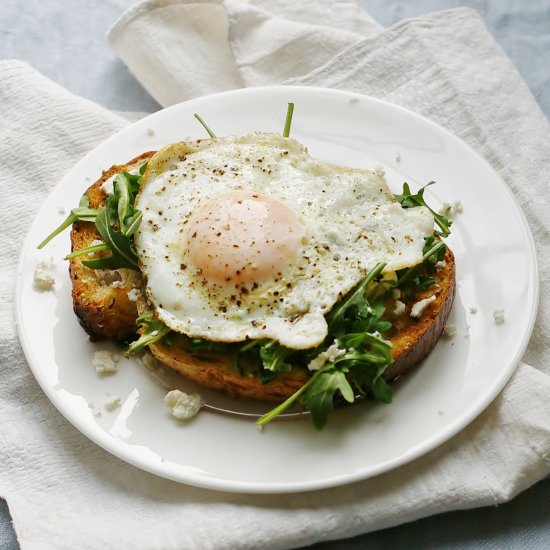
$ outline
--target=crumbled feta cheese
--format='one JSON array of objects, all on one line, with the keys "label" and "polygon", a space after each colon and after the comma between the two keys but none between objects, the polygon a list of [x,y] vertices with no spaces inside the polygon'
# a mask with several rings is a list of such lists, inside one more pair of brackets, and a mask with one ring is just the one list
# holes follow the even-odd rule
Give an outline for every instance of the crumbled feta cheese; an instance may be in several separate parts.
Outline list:
[{"label": "crumbled feta cheese", "polygon": [[441,269],[445,267],[446,267],[446,261],[444,260],[440,260],[442,261],[438,261],[435,265],[437,269]]},{"label": "crumbled feta cheese", "polygon": [[498,309],[493,312],[493,316],[495,324],[503,324],[505,321],[505,310],[503,309]]},{"label": "crumbled feta cheese", "polygon": [[336,358],[341,356],[346,353],[346,349],[339,349],[337,340],[335,340],[333,344],[326,350],[315,357],[308,365],[308,369],[313,371],[318,370],[324,366],[328,362],[333,362]]},{"label": "crumbled feta cheese", "polygon": [[119,407],[121,406],[122,402],[120,397],[113,397],[112,399],[105,403],[104,407],[107,411],[111,412],[115,410]]},{"label": "crumbled feta cheese", "polygon": [[37,290],[44,291],[49,291],[53,290],[55,284],[55,280],[51,272],[54,268],[53,262],[43,261],[37,263],[34,273],[33,278],[34,285]]},{"label": "crumbled feta cheese", "polygon": [[399,151],[395,151],[395,160],[398,164],[401,160],[401,153]]},{"label": "crumbled feta cheese", "polygon": [[200,395],[196,394],[187,394],[177,389],[167,392],[164,401],[170,410],[170,414],[175,418],[179,420],[189,420],[195,416],[203,405],[204,404]]},{"label": "crumbled feta cheese", "polygon": [[155,130],[152,128],[148,128],[146,131],[147,135],[150,136],[154,136],[155,134]]},{"label": "crumbled feta cheese", "polygon": [[400,289],[396,288],[392,291],[393,298],[397,300],[401,298],[401,294],[402,294]]},{"label": "crumbled feta cheese", "polygon": [[110,287],[115,288],[120,288],[124,287],[124,282],[119,280],[115,280],[109,284]]},{"label": "crumbled feta cheese", "polygon": [[457,325],[453,324],[447,324],[444,329],[443,334],[447,339],[451,339],[455,337],[458,333],[458,329]]},{"label": "crumbled feta cheese", "polygon": [[463,213],[463,206],[461,201],[457,200],[452,203],[446,202],[443,205],[440,211],[440,214],[444,214],[447,209],[449,209],[448,217],[452,218],[458,214]]},{"label": "crumbled feta cheese", "polygon": [[[114,192],[114,182],[119,173],[117,173],[107,179],[100,187],[107,195],[112,195]],[[130,174],[135,175],[139,174],[140,165],[133,165],[126,171]]]},{"label": "crumbled feta cheese", "polygon": [[453,324],[447,324],[444,329],[443,334],[445,338],[450,339],[454,337],[457,333],[457,326]]},{"label": "crumbled feta cheese", "polygon": [[421,300],[417,302],[412,306],[410,316],[414,318],[420,318],[424,312],[427,306],[435,300],[437,296],[433,295],[428,298]]},{"label": "crumbled feta cheese", "polygon": [[394,308],[393,313],[396,316],[400,316],[405,312],[406,308],[405,304],[401,301],[397,300]]},{"label": "crumbled feta cheese", "polygon": [[470,307],[469,310],[471,314],[477,314],[478,310],[476,307]]},{"label": "crumbled feta cheese", "polygon": [[133,288],[127,293],[129,301],[134,302],[136,302],[138,298],[141,294],[141,292],[140,290],[136,288]]},{"label": "crumbled feta cheese", "polygon": [[376,165],[373,169],[374,174],[379,177],[384,177],[385,175],[385,170],[383,166],[379,165],[377,167]]},{"label": "crumbled feta cheese", "polygon": [[94,353],[93,359],[92,363],[95,368],[97,374],[106,375],[113,374],[117,372],[118,368],[118,356],[115,354],[107,350],[100,350],[95,352]]},{"label": "crumbled feta cheese", "polygon": [[119,174],[115,174],[104,181],[100,187],[107,195],[112,195],[114,192],[114,181],[116,177]]}]

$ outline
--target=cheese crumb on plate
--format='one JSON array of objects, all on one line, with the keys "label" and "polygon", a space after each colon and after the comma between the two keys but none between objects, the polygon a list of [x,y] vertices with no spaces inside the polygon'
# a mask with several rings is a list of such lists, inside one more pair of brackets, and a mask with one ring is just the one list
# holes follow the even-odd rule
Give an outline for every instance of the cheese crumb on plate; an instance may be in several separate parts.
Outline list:
[{"label": "cheese crumb on plate", "polygon": [[196,394],[187,394],[177,389],[167,392],[164,401],[169,409],[172,416],[179,420],[190,420],[196,415],[204,404],[200,395]]},{"label": "cheese crumb on plate", "polygon": [[118,368],[118,356],[110,351],[104,350],[101,350],[94,352],[92,363],[95,368],[97,374],[104,375],[113,374],[117,372]]},{"label": "cheese crumb on plate", "polygon": [[53,262],[41,261],[37,263],[34,273],[33,278],[34,287],[42,292],[54,290],[53,289],[55,285],[55,280],[52,274],[52,270],[55,268]]},{"label": "cheese crumb on plate", "polygon": [[111,412],[115,410],[121,406],[122,402],[120,397],[113,397],[111,400],[106,403],[105,403],[104,407],[107,411]]},{"label": "cheese crumb on plate", "polygon": [[493,312],[493,318],[495,323],[498,324],[503,324],[505,321],[505,310],[503,309],[498,309]]}]

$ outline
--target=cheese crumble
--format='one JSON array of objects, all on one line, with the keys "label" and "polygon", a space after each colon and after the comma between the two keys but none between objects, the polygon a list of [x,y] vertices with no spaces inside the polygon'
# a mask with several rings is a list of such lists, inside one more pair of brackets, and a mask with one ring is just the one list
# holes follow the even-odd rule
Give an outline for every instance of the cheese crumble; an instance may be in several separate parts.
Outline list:
[{"label": "cheese crumble", "polygon": [[324,366],[328,362],[334,362],[335,359],[345,354],[347,350],[339,348],[337,340],[335,340],[333,344],[326,350],[322,352],[316,357],[308,364],[308,369],[313,371],[318,370]]},{"label": "cheese crumble", "polygon": [[505,310],[503,309],[498,309],[493,312],[493,318],[495,323],[498,324],[503,324],[505,321]]},{"label": "cheese crumble", "polygon": [[455,337],[457,333],[457,326],[453,324],[447,324],[444,329],[443,334],[445,338],[450,339]]},{"label": "cheese crumble", "polygon": [[105,403],[104,407],[107,411],[111,412],[115,410],[121,406],[122,402],[120,397],[113,397],[111,400],[106,403]]},{"label": "cheese crumble", "polygon": [[410,316],[414,318],[420,318],[429,304],[436,300],[436,296],[434,294],[428,298],[421,300],[417,302],[412,306]]},{"label": "cheese crumble", "polygon": [[398,317],[402,315],[405,312],[406,308],[405,303],[404,303],[398,299],[395,304],[395,307],[393,311],[393,314]]},{"label": "cheese crumble", "polygon": [[97,374],[104,375],[108,375],[116,373],[118,369],[118,356],[110,351],[104,350],[100,350],[95,352],[94,353],[93,359],[92,363],[95,368]]},{"label": "cheese crumble", "polygon": [[190,420],[196,415],[204,404],[200,395],[196,394],[188,394],[177,389],[167,392],[164,401],[169,409],[172,416],[179,420]]},{"label": "cheese crumble", "polygon": [[34,287],[38,290],[42,292],[54,290],[53,289],[55,285],[55,280],[51,272],[54,268],[53,262],[41,261],[37,263],[34,273],[33,278]]},{"label": "cheese crumble", "polygon": [[127,293],[129,301],[134,302],[136,302],[139,297],[141,293],[139,289],[135,288],[133,288]]}]

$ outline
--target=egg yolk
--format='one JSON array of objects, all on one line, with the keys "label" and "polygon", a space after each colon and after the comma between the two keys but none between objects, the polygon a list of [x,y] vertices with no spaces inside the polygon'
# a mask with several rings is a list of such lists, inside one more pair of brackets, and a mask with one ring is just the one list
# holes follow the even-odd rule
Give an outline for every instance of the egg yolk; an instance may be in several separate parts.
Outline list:
[{"label": "egg yolk", "polygon": [[188,244],[189,260],[207,281],[218,283],[258,283],[267,279],[279,277],[292,262],[304,234],[304,230],[294,211],[282,202],[268,195],[241,191],[237,191],[221,195],[210,200],[190,217],[188,228]]}]

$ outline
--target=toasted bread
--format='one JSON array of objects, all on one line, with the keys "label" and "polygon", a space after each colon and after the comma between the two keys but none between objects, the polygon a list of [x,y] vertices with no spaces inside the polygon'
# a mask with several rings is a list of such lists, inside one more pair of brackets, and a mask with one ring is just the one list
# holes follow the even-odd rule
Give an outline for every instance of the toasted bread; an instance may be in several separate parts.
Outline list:
[{"label": "toasted bread", "polygon": [[[70,260],[70,273],[73,285],[72,297],[75,312],[81,324],[92,340],[108,339],[122,342],[136,333],[137,303],[129,298],[128,292],[143,285],[140,273],[124,269],[113,271],[94,270],[82,265],[82,256]],[[232,356],[188,349],[186,338],[177,336],[171,346],[159,341],[151,345],[150,350],[160,362],[198,384],[237,396],[272,401],[282,401],[299,389],[309,377],[307,370],[298,368],[283,374],[265,384],[257,377],[241,374],[233,367]],[[393,363],[387,367],[384,376],[387,381],[395,379],[428,355],[436,344],[445,326],[455,296],[455,261],[451,250],[447,248],[445,260],[435,273],[436,284],[405,301],[405,312],[392,320],[398,328],[397,333],[391,338]],[[87,191],[91,208],[98,208],[104,204],[106,195],[102,188],[103,183],[117,173],[127,170],[151,157],[154,153],[148,151],[124,165],[115,165],[105,172]],[[77,250],[90,245],[99,236],[93,222],[76,222],[71,233],[72,251]],[[429,303],[419,319],[410,318],[410,312],[414,303],[434,296],[434,300]],[[395,300],[389,301],[388,311],[395,307]]]},{"label": "toasted bread", "polygon": [[[141,288],[142,282],[140,274],[129,269],[109,270],[97,270],[86,267],[82,262],[87,257],[81,256],[70,260],[69,272],[72,282],[72,292],[73,308],[82,326],[93,341],[105,339],[123,341],[133,336],[136,332],[136,323],[137,311],[136,302],[129,299],[128,292],[135,288]],[[102,186],[109,178],[147,161],[155,152],[147,152],[122,165],[114,165],[101,176],[86,192],[91,208],[98,208],[104,205],[106,196]],[[73,224],[71,232],[72,252],[89,246],[100,237],[94,223],[80,221]]]}]

